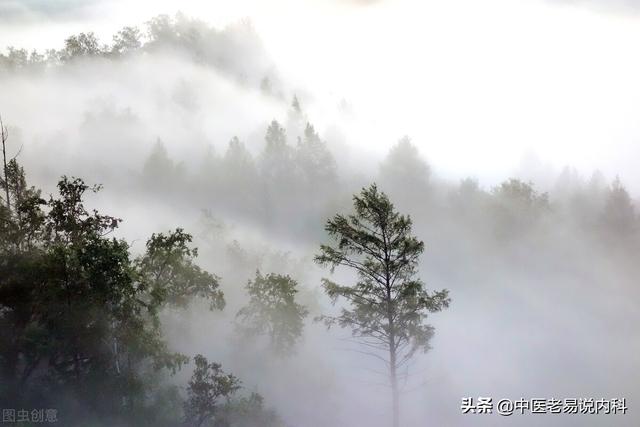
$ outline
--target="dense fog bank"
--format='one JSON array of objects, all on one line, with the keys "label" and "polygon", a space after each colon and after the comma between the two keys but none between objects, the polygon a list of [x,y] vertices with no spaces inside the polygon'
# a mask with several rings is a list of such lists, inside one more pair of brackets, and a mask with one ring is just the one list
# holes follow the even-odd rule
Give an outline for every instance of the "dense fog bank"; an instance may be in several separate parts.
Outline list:
[{"label": "dense fog bank", "polygon": [[[324,225],[334,214],[353,212],[353,195],[375,182],[402,214],[411,215],[414,233],[426,246],[417,268],[428,289],[449,289],[451,308],[428,318],[436,331],[430,351],[415,358],[401,387],[402,426],[539,425],[538,417],[461,414],[460,398],[483,396],[499,398],[626,398],[630,407],[639,398],[637,353],[640,292],[636,283],[640,237],[635,197],[618,178],[595,171],[584,175],[568,165],[558,176],[547,174],[542,184],[527,179],[538,171],[523,170],[521,176],[505,176],[497,186],[480,184],[473,176],[458,182],[440,174],[420,142],[399,135],[382,158],[352,143],[353,112],[342,102],[331,114],[314,116],[317,101],[302,88],[293,87],[281,77],[248,21],[222,30],[181,15],[151,19],[147,34],[130,28],[118,33],[109,47],[86,33],[67,39],[64,49],[41,54],[10,50],[0,58],[0,113],[9,133],[7,150],[24,167],[29,184],[43,189],[43,197],[55,192],[61,175],[82,177],[89,184],[103,184],[101,192],[84,194],[87,207],[123,220],[111,235],[124,239],[132,258],[143,257],[137,273],[143,276],[149,236],[181,228],[193,236],[194,264],[215,275],[226,304],[223,310],[210,310],[210,301],[195,293],[184,307],[158,306],[158,318],[169,349],[191,356],[200,354],[241,379],[246,392],[257,392],[288,426],[389,426],[388,388],[377,361],[360,353],[363,347],[349,339],[349,329],[327,329],[314,318],[338,311],[320,286],[323,276],[344,284],[356,281],[353,272],[339,268],[333,273],[313,262],[321,244],[329,241]],[[248,303],[247,282],[257,280],[256,271],[288,276],[298,283],[296,301],[308,310],[301,339],[286,358],[271,351],[267,336],[248,337],[238,332],[238,311]],[[631,425],[633,407],[628,415],[546,415],[547,425]],[[194,363],[158,380],[179,386],[176,393],[184,396]],[[66,407],[85,415],[96,409],[65,401]],[[100,393],[99,385],[88,392]]]}]

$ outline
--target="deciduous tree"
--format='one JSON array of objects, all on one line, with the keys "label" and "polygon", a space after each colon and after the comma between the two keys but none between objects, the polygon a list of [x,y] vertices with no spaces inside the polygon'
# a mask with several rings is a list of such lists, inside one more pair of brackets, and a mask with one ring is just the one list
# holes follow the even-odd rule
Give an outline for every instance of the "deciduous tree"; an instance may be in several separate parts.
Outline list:
[{"label": "deciduous tree", "polygon": [[249,281],[246,288],[250,298],[249,303],[238,311],[237,316],[240,320],[239,326],[242,332],[249,335],[269,334],[271,347],[278,354],[288,354],[300,338],[304,327],[304,319],[309,312],[306,308],[295,301],[295,297],[298,291],[296,281],[287,276],[272,273],[264,276],[258,271],[254,280]]}]

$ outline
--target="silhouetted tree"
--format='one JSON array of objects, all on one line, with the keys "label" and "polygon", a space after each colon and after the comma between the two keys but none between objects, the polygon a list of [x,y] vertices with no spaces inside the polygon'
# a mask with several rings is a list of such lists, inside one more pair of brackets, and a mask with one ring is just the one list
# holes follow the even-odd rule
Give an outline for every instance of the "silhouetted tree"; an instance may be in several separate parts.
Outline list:
[{"label": "silhouetted tree", "polygon": [[542,217],[543,213],[548,212],[550,209],[547,193],[539,194],[533,187],[532,183],[527,183],[517,179],[511,178],[493,189],[494,203],[493,210],[496,230],[499,236],[504,237],[512,238],[523,232],[530,230],[533,225]]},{"label": "silhouetted tree", "polygon": [[256,188],[258,184],[258,171],[254,160],[251,154],[237,137],[233,137],[229,142],[227,149],[222,159],[221,189],[226,199],[237,209],[243,208],[247,211],[251,211],[255,205],[257,196]]},{"label": "silhouetted tree", "polygon": [[267,130],[265,137],[265,146],[259,158],[259,170],[262,181],[261,204],[263,211],[263,217],[266,222],[272,222],[286,211],[292,200],[299,192],[299,183],[295,178],[297,173],[295,166],[292,147],[287,142],[286,131],[277,120],[273,120]]},{"label": "silhouetted tree", "polygon": [[184,406],[186,424],[191,427],[199,427],[207,425],[211,425],[210,421],[217,417],[221,405],[221,400],[228,398],[238,390],[240,389],[240,380],[231,374],[225,374],[219,363],[209,363],[207,359],[201,355],[196,355],[194,359],[195,365],[195,369],[189,382],[187,389],[187,399]]},{"label": "silhouetted tree", "polygon": [[276,182],[286,177],[291,170],[291,162],[292,152],[291,147],[287,144],[286,131],[276,120],[273,120],[267,129],[265,140],[266,143],[261,157],[262,171],[266,178],[273,180]]},{"label": "silhouetted tree", "polygon": [[632,236],[636,232],[638,218],[630,196],[618,177],[616,178],[607,190],[606,194],[604,210],[602,214],[602,220],[607,230],[614,236],[618,238],[623,236],[628,237]]},{"label": "silhouetted tree", "polygon": [[143,178],[147,186],[164,190],[175,190],[181,187],[184,180],[185,174],[184,166],[180,163],[176,164],[169,156],[165,146],[162,140],[158,138],[152,149],[150,154],[145,163],[143,169]]},{"label": "silhouetted tree", "polygon": [[111,50],[112,53],[119,55],[124,55],[138,50],[142,46],[140,29],[139,28],[127,26],[118,31],[113,37],[113,44]]},{"label": "silhouetted tree", "polygon": [[411,234],[412,223],[410,218],[396,212],[393,205],[385,194],[380,192],[374,184],[353,197],[355,213],[346,216],[338,214],[327,222],[325,230],[335,241],[335,245],[321,245],[320,252],[315,258],[316,263],[333,269],[341,265],[353,270],[358,274],[358,281],[351,285],[340,285],[323,278],[324,289],[335,303],[340,297],[347,301],[348,307],[342,309],[340,315],[323,317],[328,326],[335,324],[352,329],[353,336],[376,350],[385,352],[387,356],[373,355],[384,360],[388,367],[392,393],[393,427],[399,427],[399,405],[398,370],[409,361],[417,351],[427,351],[434,329],[425,322],[428,312],[436,312],[448,307],[450,301],[447,290],[429,293],[420,279],[416,277],[418,260],[424,249],[424,244]]},{"label": "silhouetted tree", "polygon": [[197,248],[188,247],[193,237],[179,228],[167,235],[162,233],[153,234],[146,244],[146,253],[136,261],[136,265],[140,279],[148,288],[150,296],[164,303],[184,308],[192,298],[197,297],[208,300],[212,310],[224,308],[225,302],[222,292],[219,288],[219,278],[196,265],[194,261],[198,254]]},{"label": "silhouetted tree", "polygon": [[302,110],[297,96],[295,95],[294,94],[291,105],[292,110],[299,114],[302,114]]},{"label": "silhouetted tree", "polygon": [[317,190],[323,188],[328,189],[333,188],[337,179],[337,175],[335,159],[311,124],[307,123],[304,133],[304,138],[298,141],[296,149],[296,162],[302,176],[304,176],[308,188]]},{"label": "silhouetted tree", "polygon": [[180,230],[167,235],[157,233],[149,240],[145,254],[137,260],[132,260],[127,242],[109,236],[118,226],[120,219],[87,209],[83,201],[87,192],[98,191],[100,187],[90,187],[81,180],[64,178],[58,183],[58,196],[45,200],[35,188],[27,186],[22,168],[13,160],[8,163],[6,180],[9,190],[10,205],[2,205],[2,223],[0,233],[0,401],[15,407],[55,407],[70,414],[77,403],[88,413],[70,415],[64,421],[65,425],[87,425],[87,420],[98,418],[109,424],[143,425],[135,416],[149,411],[144,424],[159,425],[150,408],[150,397],[164,393],[155,381],[163,371],[175,372],[187,361],[186,356],[170,351],[163,338],[158,314],[167,305],[184,305],[191,296],[209,299],[212,308],[221,308],[224,302],[215,276],[202,270],[192,262],[198,251],[188,247],[192,237]]},{"label": "silhouetted tree", "polygon": [[235,397],[229,400],[225,405],[220,408],[213,427],[282,427],[284,425],[275,411],[268,409],[264,407],[264,398],[259,394],[254,392],[247,397]]},{"label": "silhouetted tree", "polygon": [[71,36],[66,39],[64,48],[62,52],[62,60],[67,61],[77,58],[100,55],[102,51],[97,38],[93,32],[88,33],[81,33]]},{"label": "silhouetted tree", "polygon": [[410,190],[412,195],[423,194],[427,191],[430,177],[430,167],[421,157],[416,146],[411,141],[408,136],[402,138],[392,147],[387,156],[383,161],[380,167],[380,174],[382,182],[391,187],[394,193],[406,194]]},{"label": "silhouetted tree", "polygon": [[2,182],[4,189],[5,193],[5,197],[4,204],[6,206],[6,210],[5,215],[9,215],[11,210],[10,190],[9,185],[9,172],[7,158],[7,152],[8,130],[4,125],[0,116],[0,142],[2,146],[3,172]]},{"label": "silhouetted tree", "polygon": [[146,23],[147,29],[147,36],[149,40],[149,45],[154,46],[154,45],[169,44],[175,41],[177,37],[171,17],[165,14],[161,14],[152,18]]},{"label": "silhouetted tree", "polygon": [[251,336],[269,334],[271,347],[278,354],[285,355],[289,353],[302,335],[304,324],[304,319],[308,313],[307,309],[295,301],[295,297],[298,290],[296,281],[287,276],[272,273],[264,276],[258,271],[254,280],[250,280],[246,287],[250,299],[248,304],[238,311],[237,316],[240,320],[239,328],[242,332]]},{"label": "silhouetted tree", "polygon": [[241,381],[232,374],[226,374],[218,363],[210,363],[203,355],[197,355],[194,359],[196,366],[187,387],[187,398],[184,403],[185,425],[192,427],[283,427],[284,425],[275,411],[265,408],[263,398],[260,394],[253,392],[248,397],[236,395],[241,388]]},{"label": "silhouetted tree", "polygon": [[294,95],[290,105],[289,112],[288,110],[286,125],[288,134],[293,138],[300,138],[304,130],[305,123],[307,122],[305,115],[303,111],[297,95]]}]

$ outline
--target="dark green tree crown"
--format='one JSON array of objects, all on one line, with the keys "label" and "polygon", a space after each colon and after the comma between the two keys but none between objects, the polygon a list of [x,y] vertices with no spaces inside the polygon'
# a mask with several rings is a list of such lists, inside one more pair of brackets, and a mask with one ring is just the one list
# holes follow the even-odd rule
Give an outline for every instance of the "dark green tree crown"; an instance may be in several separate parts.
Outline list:
[{"label": "dark green tree crown", "polygon": [[357,272],[358,280],[355,284],[343,286],[323,278],[325,291],[334,302],[343,297],[349,304],[337,317],[323,317],[329,326],[335,324],[351,328],[356,338],[372,338],[382,349],[390,345],[399,351],[405,350],[407,358],[418,349],[427,350],[429,340],[433,334],[433,327],[424,323],[428,312],[437,312],[449,306],[448,290],[429,293],[420,279],[416,277],[419,257],[424,250],[424,243],[411,234],[412,223],[410,217],[398,213],[387,196],[373,184],[354,197],[355,214],[335,216],[327,222],[325,229],[335,241],[335,245],[321,245],[320,252],[315,258],[316,262],[333,270],[340,266],[349,267]]}]

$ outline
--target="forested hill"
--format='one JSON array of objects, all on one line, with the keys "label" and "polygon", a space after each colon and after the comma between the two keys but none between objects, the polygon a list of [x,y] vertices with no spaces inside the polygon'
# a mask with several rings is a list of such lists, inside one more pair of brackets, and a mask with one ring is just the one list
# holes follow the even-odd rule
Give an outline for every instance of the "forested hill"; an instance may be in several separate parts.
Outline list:
[{"label": "forested hill", "polygon": [[[78,423],[110,413],[96,425],[175,425],[187,415],[203,412],[183,405],[198,400],[194,390],[224,383],[220,398],[230,397],[225,416],[252,415],[242,426],[278,425],[272,405],[289,426],[389,426],[384,415],[370,409],[387,407],[387,394],[371,386],[366,372],[380,367],[352,352],[339,352],[346,337],[311,320],[339,309],[323,291],[323,277],[341,284],[354,284],[353,272],[323,270],[313,262],[321,245],[328,242],[328,218],[353,214],[355,196],[370,187],[386,194],[399,214],[411,216],[412,232],[424,245],[424,253],[412,268],[429,289],[449,289],[452,303],[446,314],[434,316],[433,351],[414,369],[402,403],[407,419],[424,420],[424,407],[433,425],[457,425],[460,397],[490,388],[494,396],[594,397],[638,399],[639,287],[640,222],[636,197],[617,176],[567,166],[536,181],[527,169],[488,183],[474,178],[474,170],[465,171],[467,178],[453,179],[443,173],[430,154],[443,141],[397,136],[385,142],[384,154],[377,156],[364,135],[354,131],[358,115],[338,104],[327,113],[306,90],[286,86],[252,28],[245,22],[222,30],[180,15],[154,17],[143,28],[123,28],[107,45],[88,32],[61,40],[62,49],[36,53],[13,48],[0,57],[0,111],[7,133],[9,196],[0,193],[0,214],[8,218],[0,228],[1,305],[0,356],[6,384],[24,384],[23,402],[54,402],[69,414],[79,414]],[[265,346],[272,338],[253,310],[274,314],[259,301],[271,288],[278,290],[295,321],[284,329],[296,338],[295,350],[284,359]],[[244,319],[254,334],[247,339],[235,326]],[[9,397],[15,390],[5,386],[0,392]]]},{"label": "forested hill", "polygon": [[114,34],[111,41],[105,42],[98,39],[94,32],[89,31],[69,36],[61,49],[49,49],[45,51],[27,50],[21,47],[7,46],[5,53],[0,53],[0,72],[23,71],[37,72],[47,68],[71,64],[86,59],[120,60],[134,56],[161,54],[182,56],[198,64],[204,65],[227,74],[231,78],[242,84],[260,88],[266,93],[276,95],[280,89],[275,67],[250,21],[246,20],[222,29],[218,29],[204,22],[179,13],[172,17],[163,14],[152,18],[142,28],[129,26],[123,28]]}]

